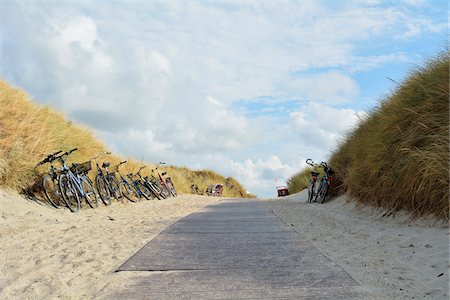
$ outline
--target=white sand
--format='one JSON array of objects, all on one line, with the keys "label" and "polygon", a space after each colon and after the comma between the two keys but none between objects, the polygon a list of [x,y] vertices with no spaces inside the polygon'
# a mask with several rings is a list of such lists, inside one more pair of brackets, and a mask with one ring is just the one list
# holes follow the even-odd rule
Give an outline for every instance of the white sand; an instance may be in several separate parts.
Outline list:
[{"label": "white sand", "polygon": [[[111,275],[118,266],[170,224],[190,213],[219,200],[219,198],[196,196],[182,196],[174,199],[123,204],[115,203],[109,207],[102,207],[96,210],[86,209],[74,214],[64,210],[51,209],[26,200],[14,193],[0,190],[0,299],[92,299],[102,288],[120,278]],[[448,299],[449,266],[448,261],[449,232],[447,226],[433,226],[434,220],[411,222],[404,216],[398,216],[394,219],[384,217],[367,209],[361,209],[341,198],[325,204],[306,204],[305,192],[269,202],[274,212],[312,243],[318,249],[337,263],[360,283],[371,298],[384,299]]]},{"label": "white sand", "polygon": [[276,199],[269,202],[274,212],[308,240],[319,250],[337,263],[368,291],[370,298],[385,299],[448,299],[449,279],[449,232],[447,224],[437,223],[433,219],[412,221],[404,214],[398,214],[395,218],[389,217],[383,217],[383,213],[373,211],[367,208],[362,208],[346,201],[347,197],[341,197],[322,205],[314,203],[306,205],[307,191],[281,199]]},{"label": "white sand", "polygon": [[110,278],[111,272],[166,227],[180,218],[220,199],[215,197],[193,196],[184,196],[160,201],[154,200],[123,204],[118,202],[109,207],[102,207],[98,209],[85,209],[77,213],[71,213],[65,209],[51,209],[26,200],[12,192],[0,190],[0,299],[91,299],[105,286]]}]

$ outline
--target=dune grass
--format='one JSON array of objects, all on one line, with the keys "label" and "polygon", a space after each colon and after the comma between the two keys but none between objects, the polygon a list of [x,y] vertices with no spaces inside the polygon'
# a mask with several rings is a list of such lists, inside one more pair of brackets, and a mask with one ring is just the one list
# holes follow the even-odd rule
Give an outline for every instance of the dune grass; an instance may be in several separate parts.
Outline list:
[{"label": "dune grass", "polygon": [[[66,119],[64,115],[49,107],[33,103],[24,91],[10,87],[5,81],[0,81],[0,186],[8,187],[18,191],[28,191],[35,186],[41,175],[48,170],[48,165],[35,168],[36,164],[50,153],[60,150],[79,149],[70,156],[67,162],[83,162],[89,160],[101,151],[107,151],[107,147],[95,137],[88,128],[74,124]],[[195,171],[182,167],[169,166],[160,168],[161,172],[167,171],[179,193],[191,193],[190,184],[197,184],[203,192],[209,184],[221,183],[224,185],[224,196],[231,197],[250,197],[242,185],[233,178],[226,178],[215,172],[210,170]],[[114,164],[126,159],[130,162],[122,166],[120,171],[127,172],[136,172],[140,166],[145,165],[149,166],[142,173],[148,175],[153,166],[147,163],[143,163],[133,159],[111,155],[103,157],[103,161],[108,161]]]},{"label": "dune grass", "polygon": [[[292,176],[287,180],[287,187],[290,193],[296,193],[308,188],[311,176],[311,171],[313,171],[313,167],[306,167]],[[318,180],[320,180],[324,174],[324,172],[322,168],[320,168],[314,171],[319,172]]]},{"label": "dune grass", "polygon": [[[329,162],[335,171],[334,181],[334,192],[341,194],[347,192],[353,200],[364,204],[382,208],[393,214],[400,210],[408,211],[414,217],[433,215],[439,219],[449,220],[449,70],[450,56],[448,52],[444,52],[434,59],[428,61],[425,66],[414,69],[402,83],[374,109],[368,115],[355,130],[351,131],[332,153]],[[295,192],[298,187],[303,187],[309,170],[303,170],[289,179]]]},{"label": "dune grass", "polygon": [[352,198],[361,203],[384,208],[393,213],[400,210],[406,210],[416,217],[431,214],[441,219],[449,219],[449,66],[449,52],[439,54],[437,58],[428,61],[425,66],[412,71],[404,82],[400,83],[396,90],[376,107],[355,131],[349,133],[347,137],[331,155],[330,163],[335,167],[339,192],[348,192]]}]

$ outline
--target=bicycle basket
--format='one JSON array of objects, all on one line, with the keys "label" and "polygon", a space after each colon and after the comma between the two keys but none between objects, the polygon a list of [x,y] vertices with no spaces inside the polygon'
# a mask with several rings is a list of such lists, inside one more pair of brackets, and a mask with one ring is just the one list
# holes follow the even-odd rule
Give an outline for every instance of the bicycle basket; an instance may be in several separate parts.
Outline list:
[{"label": "bicycle basket", "polygon": [[78,164],[76,163],[72,164],[72,167],[70,168],[73,173],[86,173],[90,171],[91,169],[91,161],[89,161],[82,163]]}]

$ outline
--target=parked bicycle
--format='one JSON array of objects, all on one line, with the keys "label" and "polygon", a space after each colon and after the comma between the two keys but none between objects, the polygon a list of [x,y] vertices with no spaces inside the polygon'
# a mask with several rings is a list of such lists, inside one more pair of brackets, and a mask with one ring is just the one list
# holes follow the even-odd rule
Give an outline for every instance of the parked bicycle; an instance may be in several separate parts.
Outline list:
[{"label": "parked bicycle", "polygon": [[58,154],[62,153],[62,151],[58,151],[49,155],[43,160],[36,165],[36,167],[49,163],[50,165],[50,169],[47,174],[44,175],[42,179],[42,185],[44,192],[44,196],[53,207],[57,208],[61,206],[65,206],[66,205],[61,195],[59,187],[59,176],[61,169],[54,167],[53,162],[58,159]]},{"label": "parked bicycle", "polygon": [[[159,162],[155,169],[152,169],[152,173],[154,172],[159,176],[154,178],[159,179],[159,183],[161,187],[163,190],[167,190],[169,193],[167,197],[163,197],[166,198],[171,196],[176,197],[177,193],[170,177],[166,177],[167,173],[168,172],[163,172],[160,174],[158,170],[159,166],[160,165],[164,165],[167,163],[163,162]],[[167,191],[164,191],[164,194],[167,195]]]},{"label": "parked bicycle", "polygon": [[307,203],[311,203],[313,202],[313,198],[316,196],[317,190],[316,186],[317,178],[319,175],[318,168],[322,166],[319,164],[314,163],[311,159],[307,159],[306,162],[309,165],[313,167],[313,169],[311,172],[311,176],[310,181],[308,187],[308,199]]},{"label": "parked bicycle", "polygon": [[327,196],[332,183],[332,177],[334,174],[334,172],[331,167],[328,166],[326,162],[322,162],[321,165],[323,168],[325,173],[321,179],[318,190],[315,197],[315,203],[319,198],[319,203],[323,204],[324,203]]},{"label": "parked bicycle", "polygon": [[120,200],[121,195],[119,185],[116,178],[110,175],[108,168],[109,168],[110,164],[106,162],[103,162],[101,168],[98,161],[100,157],[111,154],[111,152],[100,152],[92,159],[95,161],[97,169],[97,174],[95,178],[96,187],[102,201],[106,205],[110,205],[113,197]]},{"label": "parked bicycle", "polygon": [[80,197],[84,198],[87,204],[92,208],[96,207],[98,206],[96,193],[94,187],[90,184],[90,180],[87,179],[87,173],[91,168],[91,162],[89,161],[79,164],[74,164],[70,168],[66,163],[64,157],[68,156],[78,149],[76,148],[62,154],[58,158],[62,166],[61,173],[59,177],[59,184],[61,195],[67,206],[72,212],[78,211],[81,206]]},{"label": "parked bicycle", "polygon": [[119,167],[123,164],[127,163],[127,161],[123,161],[118,164],[117,165],[112,167],[112,169],[115,173],[113,174],[117,173],[120,179],[119,180],[119,187],[120,191],[123,196],[122,198],[122,203],[123,201],[123,197],[127,199],[132,202],[136,202],[143,195],[142,191],[140,191],[139,187],[136,187],[129,183],[127,179],[120,173]]},{"label": "parked bicycle", "polygon": [[196,184],[192,184],[190,188],[191,188],[191,193],[194,194],[203,195],[203,193],[201,192]]},{"label": "parked bicycle", "polygon": [[163,196],[161,187],[158,185],[151,179],[147,176],[144,177],[140,172],[144,169],[146,168],[146,166],[142,166],[136,174],[140,180],[149,191],[151,192],[152,198],[156,198],[159,200],[161,200],[161,198],[165,198]]},{"label": "parked bicycle", "polygon": [[128,173],[127,176],[138,195],[138,199],[143,198],[147,200],[149,200],[154,197],[153,193],[146,187],[139,177],[139,176],[132,173]]}]

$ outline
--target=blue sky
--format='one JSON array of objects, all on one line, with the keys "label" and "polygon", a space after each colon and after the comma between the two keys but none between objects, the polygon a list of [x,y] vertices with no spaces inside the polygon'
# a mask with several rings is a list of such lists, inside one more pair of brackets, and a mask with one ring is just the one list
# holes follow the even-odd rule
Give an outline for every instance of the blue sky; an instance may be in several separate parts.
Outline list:
[{"label": "blue sky", "polygon": [[275,187],[304,166],[304,159],[325,160],[338,141],[383,97],[390,93],[411,69],[445,49],[448,37],[448,1],[403,0],[398,1],[355,0],[351,1],[201,2],[191,1],[154,2],[148,1],[126,2],[71,1],[67,2],[0,1],[0,77],[15,86],[25,89],[37,102],[51,105],[66,113],[70,119],[88,125],[114,152],[153,162],[164,160],[171,164],[198,169],[210,168],[241,181],[251,193],[266,197],[275,195]]}]

